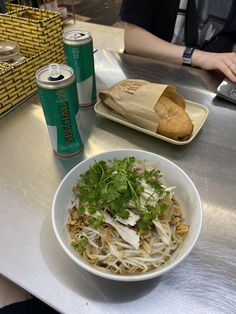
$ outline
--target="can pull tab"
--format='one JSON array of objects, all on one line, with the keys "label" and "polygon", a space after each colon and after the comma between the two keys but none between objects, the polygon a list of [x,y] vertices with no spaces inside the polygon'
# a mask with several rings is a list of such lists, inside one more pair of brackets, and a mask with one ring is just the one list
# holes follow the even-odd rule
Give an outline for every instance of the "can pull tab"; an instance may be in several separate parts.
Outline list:
[{"label": "can pull tab", "polygon": [[50,64],[49,67],[49,81],[57,81],[63,79],[64,77],[61,73],[59,64]]}]

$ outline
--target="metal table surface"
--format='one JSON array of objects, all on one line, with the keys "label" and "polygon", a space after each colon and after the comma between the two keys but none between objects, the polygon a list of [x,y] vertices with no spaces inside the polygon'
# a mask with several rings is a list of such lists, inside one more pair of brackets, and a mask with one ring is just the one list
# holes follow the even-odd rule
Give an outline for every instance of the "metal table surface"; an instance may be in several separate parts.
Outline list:
[{"label": "metal table surface", "polygon": [[[98,91],[106,88],[124,77],[146,79],[154,82],[174,84],[179,92],[187,99],[203,104],[209,108],[209,116],[204,126],[196,138],[190,144],[182,146],[174,145],[149,136],[96,115],[92,107],[81,108],[81,123],[85,139],[85,148],[83,153],[68,159],[61,159],[53,154],[41,106],[37,94],[0,120],[0,239],[0,272],[7,277],[62,313],[179,313],[236,313],[236,138],[236,106],[216,97],[216,88],[223,78],[220,74],[182,66],[172,66],[146,59],[99,50],[95,55],[97,82]],[[119,148],[133,148],[151,151],[166,157],[181,167],[192,179],[200,193],[204,208],[204,224],[199,240],[194,249],[184,262],[172,271],[161,277],[150,281],[129,283],[112,282],[87,273],[69,259],[59,245],[53,233],[51,221],[51,206],[53,197],[58,184],[69,170],[83,159],[104,151]]]}]

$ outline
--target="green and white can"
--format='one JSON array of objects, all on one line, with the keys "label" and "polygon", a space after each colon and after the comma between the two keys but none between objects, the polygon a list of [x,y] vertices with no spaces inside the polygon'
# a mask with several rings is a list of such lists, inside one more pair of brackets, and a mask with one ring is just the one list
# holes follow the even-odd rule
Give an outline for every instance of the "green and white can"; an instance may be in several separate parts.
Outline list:
[{"label": "green and white can", "polygon": [[59,155],[63,157],[68,157],[77,154],[83,149],[83,145],[79,130],[78,118],[79,112],[79,105],[75,77],[73,69],[67,65],[59,64],[52,64],[39,69],[36,73],[36,80],[40,99],[44,113],[53,150]]},{"label": "green and white can", "polygon": [[97,99],[96,84],[94,64],[93,47],[93,43],[91,35],[89,32],[82,30],[72,30],[64,33],[63,36],[64,49],[67,62],[67,64],[73,68],[75,73],[79,102],[80,106],[86,106],[91,105],[95,103]]}]

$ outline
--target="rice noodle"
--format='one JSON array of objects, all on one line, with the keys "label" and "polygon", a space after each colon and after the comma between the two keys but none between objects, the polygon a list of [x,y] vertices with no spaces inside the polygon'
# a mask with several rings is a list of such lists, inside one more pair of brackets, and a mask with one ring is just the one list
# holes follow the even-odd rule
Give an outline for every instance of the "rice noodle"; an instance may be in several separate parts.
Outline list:
[{"label": "rice noodle", "polygon": [[[156,191],[145,182],[144,187],[144,191],[140,198],[146,200],[140,201],[141,206],[139,209],[135,208],[134,203],[130,202],[129,207],[129,211],[133,213],[134,221],[131,226],[127,223],[121,225],[122,219],[113,218],[104,207],[104,219],[99,228],[95,228],[89,224],[89,217],[98,217],[97,213],[95,214],[90,214],[86,211],[83,215],[78,215],[78,209],[80,205],[78,199],[75,199],[69,209],[69,216],[67,224],[71,239],[75,249],[87,262],[92,264],[96,267],[119,274],[133,274],[147,272],[162,266],[170,259],[173,253],[183,241],[184,233],[176,233],[176,227],[180,226],[183,222],[182,211],[178,202],[173,196],[173,187],[165,189],[171,192],[164,195],[158,195]],[[145,205],[149,200],[147,194],[150,192],[153,197],[150,198],[150,205],[165,203],[169,205],[168,209],[162,213],[158,213],[155,218],[151,221],[149,230],[143,230],[139,228],[137,222]],[[145,168],[143,164],[139,162],[137,167],[137,171],[142,172]],[[82,248],[79,246],[83,244]]]}]

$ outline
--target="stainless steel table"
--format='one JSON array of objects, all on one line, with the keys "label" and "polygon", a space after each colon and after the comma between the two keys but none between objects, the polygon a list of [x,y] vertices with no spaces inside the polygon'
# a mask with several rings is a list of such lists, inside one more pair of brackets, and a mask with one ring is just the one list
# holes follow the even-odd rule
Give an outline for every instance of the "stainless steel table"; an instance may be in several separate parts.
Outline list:
[{"label": "stainless steel table", "polygon": [[[175,84],[178,90],[185,98],[206,105],[209,109],[209,116],[203,128],[193,142],[184,146],[176,146],[151,137],[96,115],[92,107],[81,109],[83,133],[86,139],[84,152],[72,158],[62,160],[53,154],[41,106],[36,95],[0,120],[0,244],[0,269],[1,273],[59,311],[65,313],[138,313],[236,313],[236,106],[216,97],[216,88],[223,78],[220,74],[179,66],[172,66],[145,59],[98,50],[95,55],[98,91],[125,77],[146,79],[155,82]],[[167,157],[185,170],[193,180],[200,193],[204,208],[204,225],[199,241],[189,257],[173,271],[154,280],[129,284],[109,281],[94,276],[84,271],[65,255],[54,236],[51,223],[51,206],[54,193],[60,181],[70,169],[83,159],[103,151],[118,148],[133,148],[147,150]]]}]

